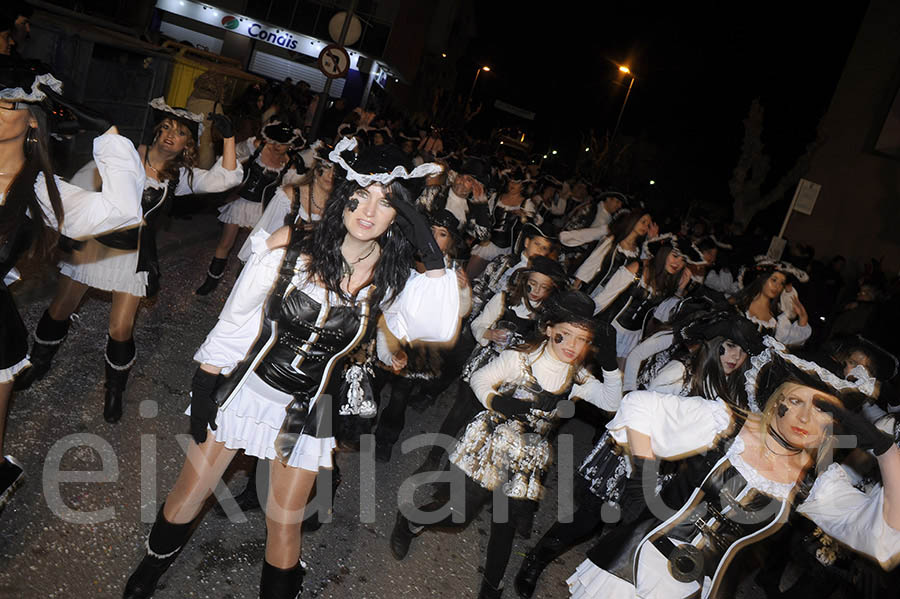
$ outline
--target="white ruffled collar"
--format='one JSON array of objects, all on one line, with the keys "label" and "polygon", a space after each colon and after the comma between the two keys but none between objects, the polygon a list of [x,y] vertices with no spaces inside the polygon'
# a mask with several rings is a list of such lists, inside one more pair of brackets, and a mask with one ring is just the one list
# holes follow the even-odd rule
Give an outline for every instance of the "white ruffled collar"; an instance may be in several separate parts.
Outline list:
[{"label": "white ruffled collar", "polygon": [[725,455],[747,482],[748,486],[758,490],[770,496],[783,500],[788,499],[796,483],[781,483],[773,481],[765,477],[757,470],[751,466],[743,459],[742,455],[746,448],[744,440],[738,434]]},{"label": "white ruffled collar", "polygon": [[751,315],[748,309],[745,313],[745,317],[752,322],[760,327],[767,329],[775,329],[777,326],[777,321],[775,317],[773,317],[766,321],[763,320]]}]

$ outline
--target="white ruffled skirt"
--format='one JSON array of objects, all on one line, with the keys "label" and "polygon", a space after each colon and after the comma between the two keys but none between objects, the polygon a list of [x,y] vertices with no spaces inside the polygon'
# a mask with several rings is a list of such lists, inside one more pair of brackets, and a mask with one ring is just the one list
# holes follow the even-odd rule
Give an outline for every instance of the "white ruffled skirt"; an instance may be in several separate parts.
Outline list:
[{"label": "white ruffled skirt", "polygon": [[218,220],[224,223],[233,224],[246,228],[252,228],[259,220],[263,213],[263,209],[262,202],[252,202],[242,198],[238,198],[220,207]]},{"label": "white ruffled skirt", "polygon": [[[211,431],[217,441],[222,442],[230,449],[243,449],[245,454],[264,459],[277,459],[275,441],[285,416],[285,409],[292,399],[291,396],[269,386],[255,374],[250,374],[247,380],[236,392],[235,396],[224,409],[219,408],[216,418],[217,430]],[[290,466],[315,472],[322,468],[333,468],[333,451],[336,446],[335,437],[318,438],[302,434],[286,463]],[[190,414],[190,407],[185,413]]]},{"label": "white ruffled skirt", "polygon": [[138,261],[138,250],[127,250],[111,248],[93,239],[87,239],[81,249],[72,251],[70,259],[63,258],[58,264],[61,274],[96,289],[123,292],[139,297],[145,297],[148,283],[148,272],[136,272]]},{"label": "white ruffled skirt", "polygon": [[503,255],[510,254],[512,250],[512,247],[505,248],[501,248],[489,241],[488,242],[484,242],[476,246],[471,250],[471,254],[479,257],[486,261],[490,261],[498,256]]}]

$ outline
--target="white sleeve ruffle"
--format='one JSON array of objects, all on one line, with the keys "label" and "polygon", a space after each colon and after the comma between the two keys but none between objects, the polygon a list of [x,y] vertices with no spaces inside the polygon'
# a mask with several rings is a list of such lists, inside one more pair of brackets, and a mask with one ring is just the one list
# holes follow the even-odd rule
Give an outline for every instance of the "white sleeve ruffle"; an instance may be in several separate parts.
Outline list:
[{"label": "white sleeve ruffle", "polygon": [[260,333],[262,323],[264,303],[278,275],[280,266],[285,254],[285,249],[268,250],[265,244],[268,234],[260,233],[253,236],[253,254],[242,270],[216,324],[194,356],[195,361],[221,368],[223,374],[228,374],[245,357]]},{"label": "white sleeve ruffle", "polygon": [[576,271],[575,278],[584,282],[589,282],[596,274],[599,270],[606,255],[613,248],[613,238],[608,236],[605,241],[598,245]]},{"label": "white sleeve ruffle", "polygon": [[672,360],[664,366],[648,384],[648,390],[667,394],[680,395],[684,385],[684,379],[686,372],[685,364],[678,360]]},{"label": "white sleeve ruffle", "polygon": [[503,305],[505,297],[505,292],[500,292],[493,295],[481,312],[471,323],[470,327],[476,342],[483,346],[489,345],[490,341],[483,336],[487,330],[491,329],[503,313]]},{"label": "white sleeve ruffle", "polygon": [[709,401],[701,397],[682,397],[650,391],[634,391],[624,397],[616,415],[606,426],[616,443],[627,444],[627,428],[649,436],[654,455],[664,458],[674,458],[690,454],[711,447],[719,436],[732,426],[731,412],[722,400]]},{"label": "white sleeve ruffle", "polygon": [[649,358],[659,352],[668,349],[674,343],[674,334],[670,331],[661,331],[652,335],[640,343],[630,352],[626,358],[623,381],[623,389],[626,393],[637,389],[637,380],[641,365]]},{"label": "white sleeve ruffle", "polygon": [[192,182],[186,170],[182,167],[175,195],[185,195],[193,193],[214,193],[228,190],[240,184],[243,177],[243,168],[241,162],[237,161],[237,167],[233,170],[227,170],[222,164],[224,158],[220,156],[209,170],[198,168],[191,168]]},{"label": "white sleeve ruffle", "polygon": [[806,500],[799,506],[798,511],[812,520],[826,533],[857,551],[874,558],[886,569],[893,567],[900,557],[900,532],[889,526],[883,518],[883,488],[879,484],[866,493],[855,488],[843,467],[838,464],[831,464],[825,472],[818,477]]},{"label": "white sleeve ruffle", "polygon": [[[64,217],[61,232],[70,238],[81,239],[136,225],[142,221],[141,201],[145,180],[145,172],[139,156],[130,140],[119,135],[105,134],[93,139],[94,162],[102,180],[102,192],[88,191],[54,177],[61,196]],[[43,173],[36,178],[34,189],[48,225],[56,229],[58,225],[53,212]]]},{"label": "white sleeve ruffle", "polygon": [[494,393],[501,383],[516,380],[522,373],[520,362],[519,352],[511,350],[503,350],[499,356],[471,374],[470,385],[475,395],[481,403],[487,407],[487,398]]},{"label": "white sleeve ruffle", "polygon": [[811,335],[812,331],[809,324],[802,326],[795,322],[790,321],[787,315],[783,313],[778,316],[775,334],[775,339],[787,346],[803,344]]},{"label": "white sleeve ruffle", "polygon": [[251,246],[251,240],[260,232],[270,235],[280,228],[285,225],[285,219],[290,212],[291,206],[291,202],[285,193],[283,187],[279,187],[266,207],[262,215],[253,228],[250,234],[238,252],[238,257],[242,262],[246,262],[249,258],[253,249]]},{"label": "white sleeve ruffle", "polygon": [[595,314],[601,312],[605,309],[623,292],[636,282],[636,276],[624,266],[621,266],[597,295],[593,297],[595,304]]},{"label": "white sleeve ruffle", "polygon": [[456,274],[448,268],[441,277],[431,277],[426,274],[412,271],[402,291],[383,311],[386,324],[391,331],[398,339],[409,342],[416,339],[441,342],[450,340],[456,335],[459,324],[459,294]]},{"label": "white sleeve ruffle", "polygon": [[617,369],[613,371],[603,370],[603,379],[602,383],[591,375],[586,383],[574,385],[569,397],[578,397],[605,411],[614,412],[619,408],[622,398],[622,372]]},{"label": "white sleeve ruffle", "polygon": [[604,224],[603,226],[580,229],[569,231],[563,231],[559,233],[560,242],[563,246],[570,247],[575,247],[598,240],[608,235],[608,227]]}]

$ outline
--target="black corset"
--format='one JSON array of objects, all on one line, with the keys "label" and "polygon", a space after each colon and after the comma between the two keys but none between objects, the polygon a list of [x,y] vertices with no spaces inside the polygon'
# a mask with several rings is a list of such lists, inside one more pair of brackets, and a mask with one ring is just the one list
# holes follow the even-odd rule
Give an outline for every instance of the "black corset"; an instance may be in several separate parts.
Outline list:
[{"label": "black corset", "polygon": [[244,182],[239,191],[239,196],[248,201],[256,203],[263,202],[265,206],[274,195],[277,189],[277,182],[280,176],[280,172],[268,170],[256,160],[251,160],[247,170],[247,175]]},{"label": "black corset", "polygon": [[287,394],[296,395],[301,393],[314,394],[324,374],[328,361],[347,347],[356,335],[360,325],[360,315],[358,306],[338,306],[326,307],[327,311],[323,322],[319,322],[322,305],[303,292],[294,291],[281,301],[277,340],[254,371],[269,385]]},{"label": "black corset", "polygon": [[143,223],[138,226],[110,233],[96,237],[96,240],[102,244],[115,249],[134,250],[140,248],[141,229],[149,229],[155,233],[155,227],[158,222],[166,204],[175,191],[168,185],[161,188],[148,187],[144,189],[141,201],[143,216]]}]

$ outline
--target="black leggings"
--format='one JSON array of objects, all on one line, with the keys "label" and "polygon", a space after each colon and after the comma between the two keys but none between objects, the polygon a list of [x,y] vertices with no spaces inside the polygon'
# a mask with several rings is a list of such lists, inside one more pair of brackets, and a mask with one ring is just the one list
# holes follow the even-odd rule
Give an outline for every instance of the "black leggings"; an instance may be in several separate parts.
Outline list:
[{"label": "black leggings", "polygon": [[[487,548],[483,575],[485,580],[495,588],[499,587],[508,564],[516,531],[516,514],[534,510],[536,503],[526,500],[518,500],[510,499],[509,517],[506,522],[497,522],[492,518],[490,535]],[[428,524],[409,519],[410,527],[452,529],[462,529],[478,516],[484,506],[491,502],[494,494],[480,486],[467,476],[465,476],[465,502],[462,522],[453,521],[453,512],[440,521]],[[449,500],[448,486],[443,486],[430,503],[419,509],[423,512],[429,513],[444,507]],[[451,466],[452,469],[458,470],[456,466]]]}]

